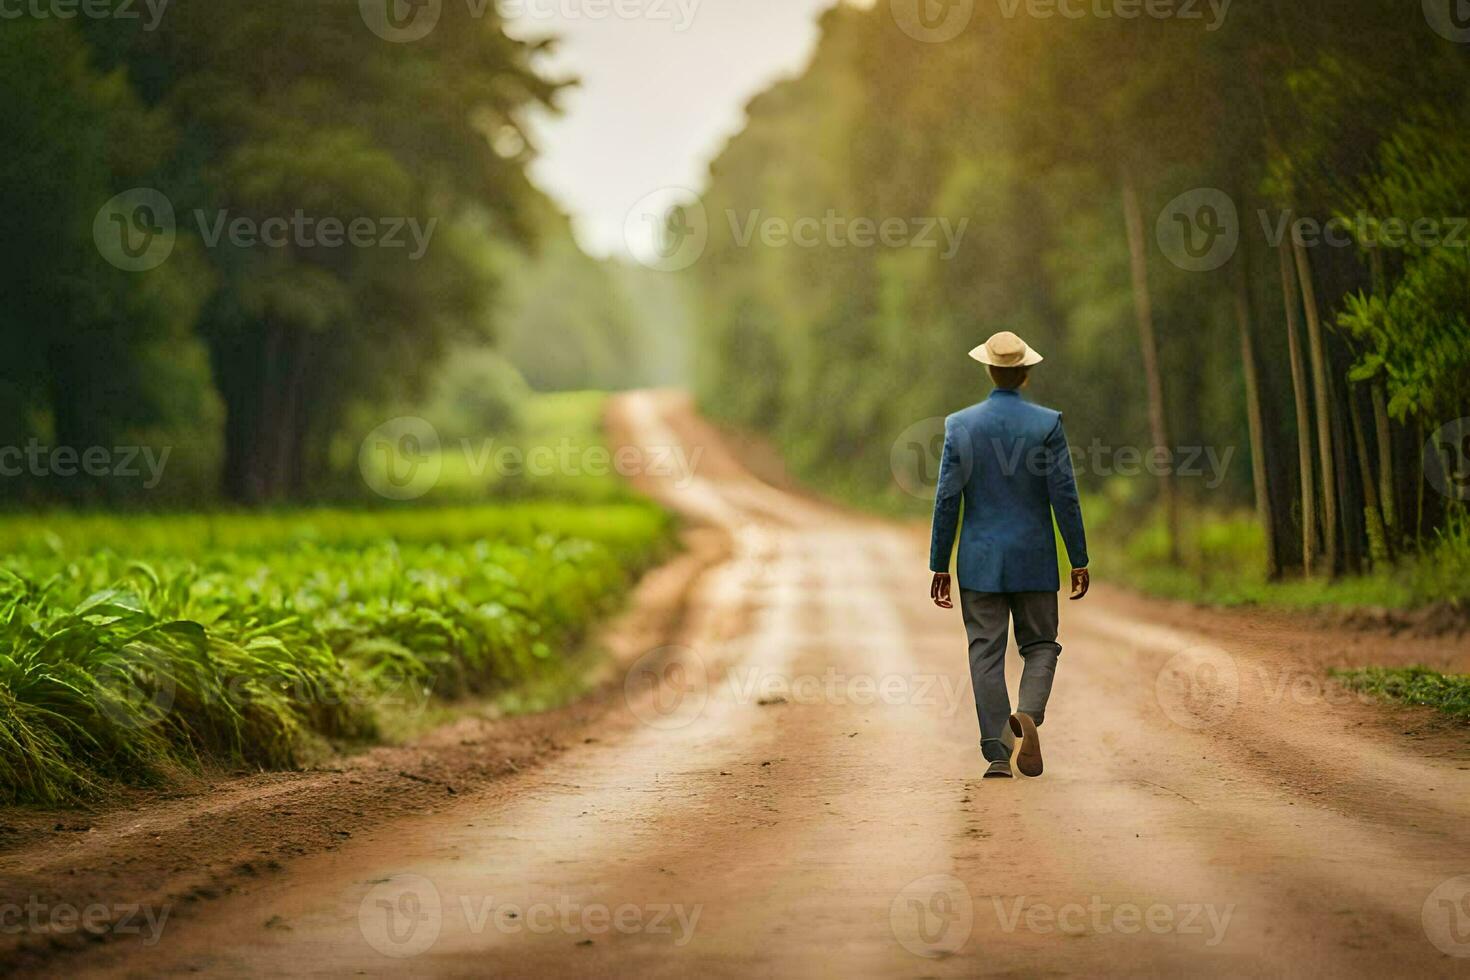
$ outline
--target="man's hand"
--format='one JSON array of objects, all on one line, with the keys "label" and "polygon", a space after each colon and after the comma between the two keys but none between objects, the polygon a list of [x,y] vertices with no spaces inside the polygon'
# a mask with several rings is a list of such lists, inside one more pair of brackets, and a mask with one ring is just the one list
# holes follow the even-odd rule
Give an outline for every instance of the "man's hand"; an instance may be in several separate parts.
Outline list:
[{"label": "man's hand", "polygon": [[931,598],[938,607],[948,609],[953,607],[951,596],[951,582],[949,573],[935,573],[931,585]]},{"label": "man's hand", "polygon": [[1090,586],[1090,576],[1088,568],[1078,568],[1071,571],[1071,587],[1070,600],[1081,600],[1087,593]]}]

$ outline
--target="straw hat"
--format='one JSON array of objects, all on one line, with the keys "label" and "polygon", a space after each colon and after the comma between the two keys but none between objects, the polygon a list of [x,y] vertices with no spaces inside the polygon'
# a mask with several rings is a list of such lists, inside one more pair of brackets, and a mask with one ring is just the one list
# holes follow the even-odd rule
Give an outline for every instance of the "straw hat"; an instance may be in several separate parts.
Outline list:
[{"label": "straw hat", "polygon": [[969,356],[983,364],[999,367],[1029,367],[1041,362],[1043,357],[1031,348],[1017,335],[1007,330],[992,335],[985,343],[969,351]]}]

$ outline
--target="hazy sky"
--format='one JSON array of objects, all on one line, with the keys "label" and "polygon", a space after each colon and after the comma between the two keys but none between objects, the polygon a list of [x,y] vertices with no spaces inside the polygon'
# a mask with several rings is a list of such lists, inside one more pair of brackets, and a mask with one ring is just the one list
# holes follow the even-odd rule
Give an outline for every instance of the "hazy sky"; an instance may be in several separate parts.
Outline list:
[{"label": "hazy sky", "polygon": [[[645,196],[670,186],[701,190],[708,162],[742,123],[744,104],[776,78],[795,74],[806,64],[816,38],[816,17],[839,0],[500,0],[516,36],[559,35],[559,52],[545,63],[554,75],[573,74],[581,78],[582,86],[563,95],[561,117],[535,120],[534,131],[540,154],[531,175],[572,216],[581,246],[595,255],[626,252],[623,224],[631,209]],[[619,10],[638,16],[617,16]]]}]

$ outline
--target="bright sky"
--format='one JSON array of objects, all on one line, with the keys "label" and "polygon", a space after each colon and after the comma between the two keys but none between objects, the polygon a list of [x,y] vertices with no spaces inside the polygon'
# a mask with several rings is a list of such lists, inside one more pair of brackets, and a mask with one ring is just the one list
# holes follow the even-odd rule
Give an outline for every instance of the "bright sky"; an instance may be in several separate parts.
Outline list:
[{"label": "bright sky", "polygon": [[701,191],[708,163],[743,123],[743,105],[776,78],[797,74],[807,63],[817,36],[816,17],[839,0],[501,0],[500,7],[518,37],[557,35],[562,39],[557,53],[544,64],[554,76],[576,75],[583,84],[562,96],[563,115],[532,122],[539,155],[531,176],[571,215],[580,245],[593,255],[626,254],[625,220],[641,199],[673,186]]}]

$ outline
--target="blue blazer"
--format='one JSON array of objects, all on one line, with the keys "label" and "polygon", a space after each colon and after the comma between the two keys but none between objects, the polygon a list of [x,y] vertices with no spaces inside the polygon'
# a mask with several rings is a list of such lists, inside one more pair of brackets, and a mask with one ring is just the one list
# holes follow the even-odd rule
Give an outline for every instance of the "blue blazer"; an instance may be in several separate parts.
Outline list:
[{"label": "blue blazer", "polygon": [[964,504],[957,562],[959,588],[988,593],[1059,591],[1060,581],[1052,519],[1054,513],[1073,568],[1088,566],[1084,529],[1071,459],[1059,412],[1025,401],[1016,390],[996,388],[986,400],[947,417],[936,495],[931,540],[930,570],[948,572],[962,500]]}]

